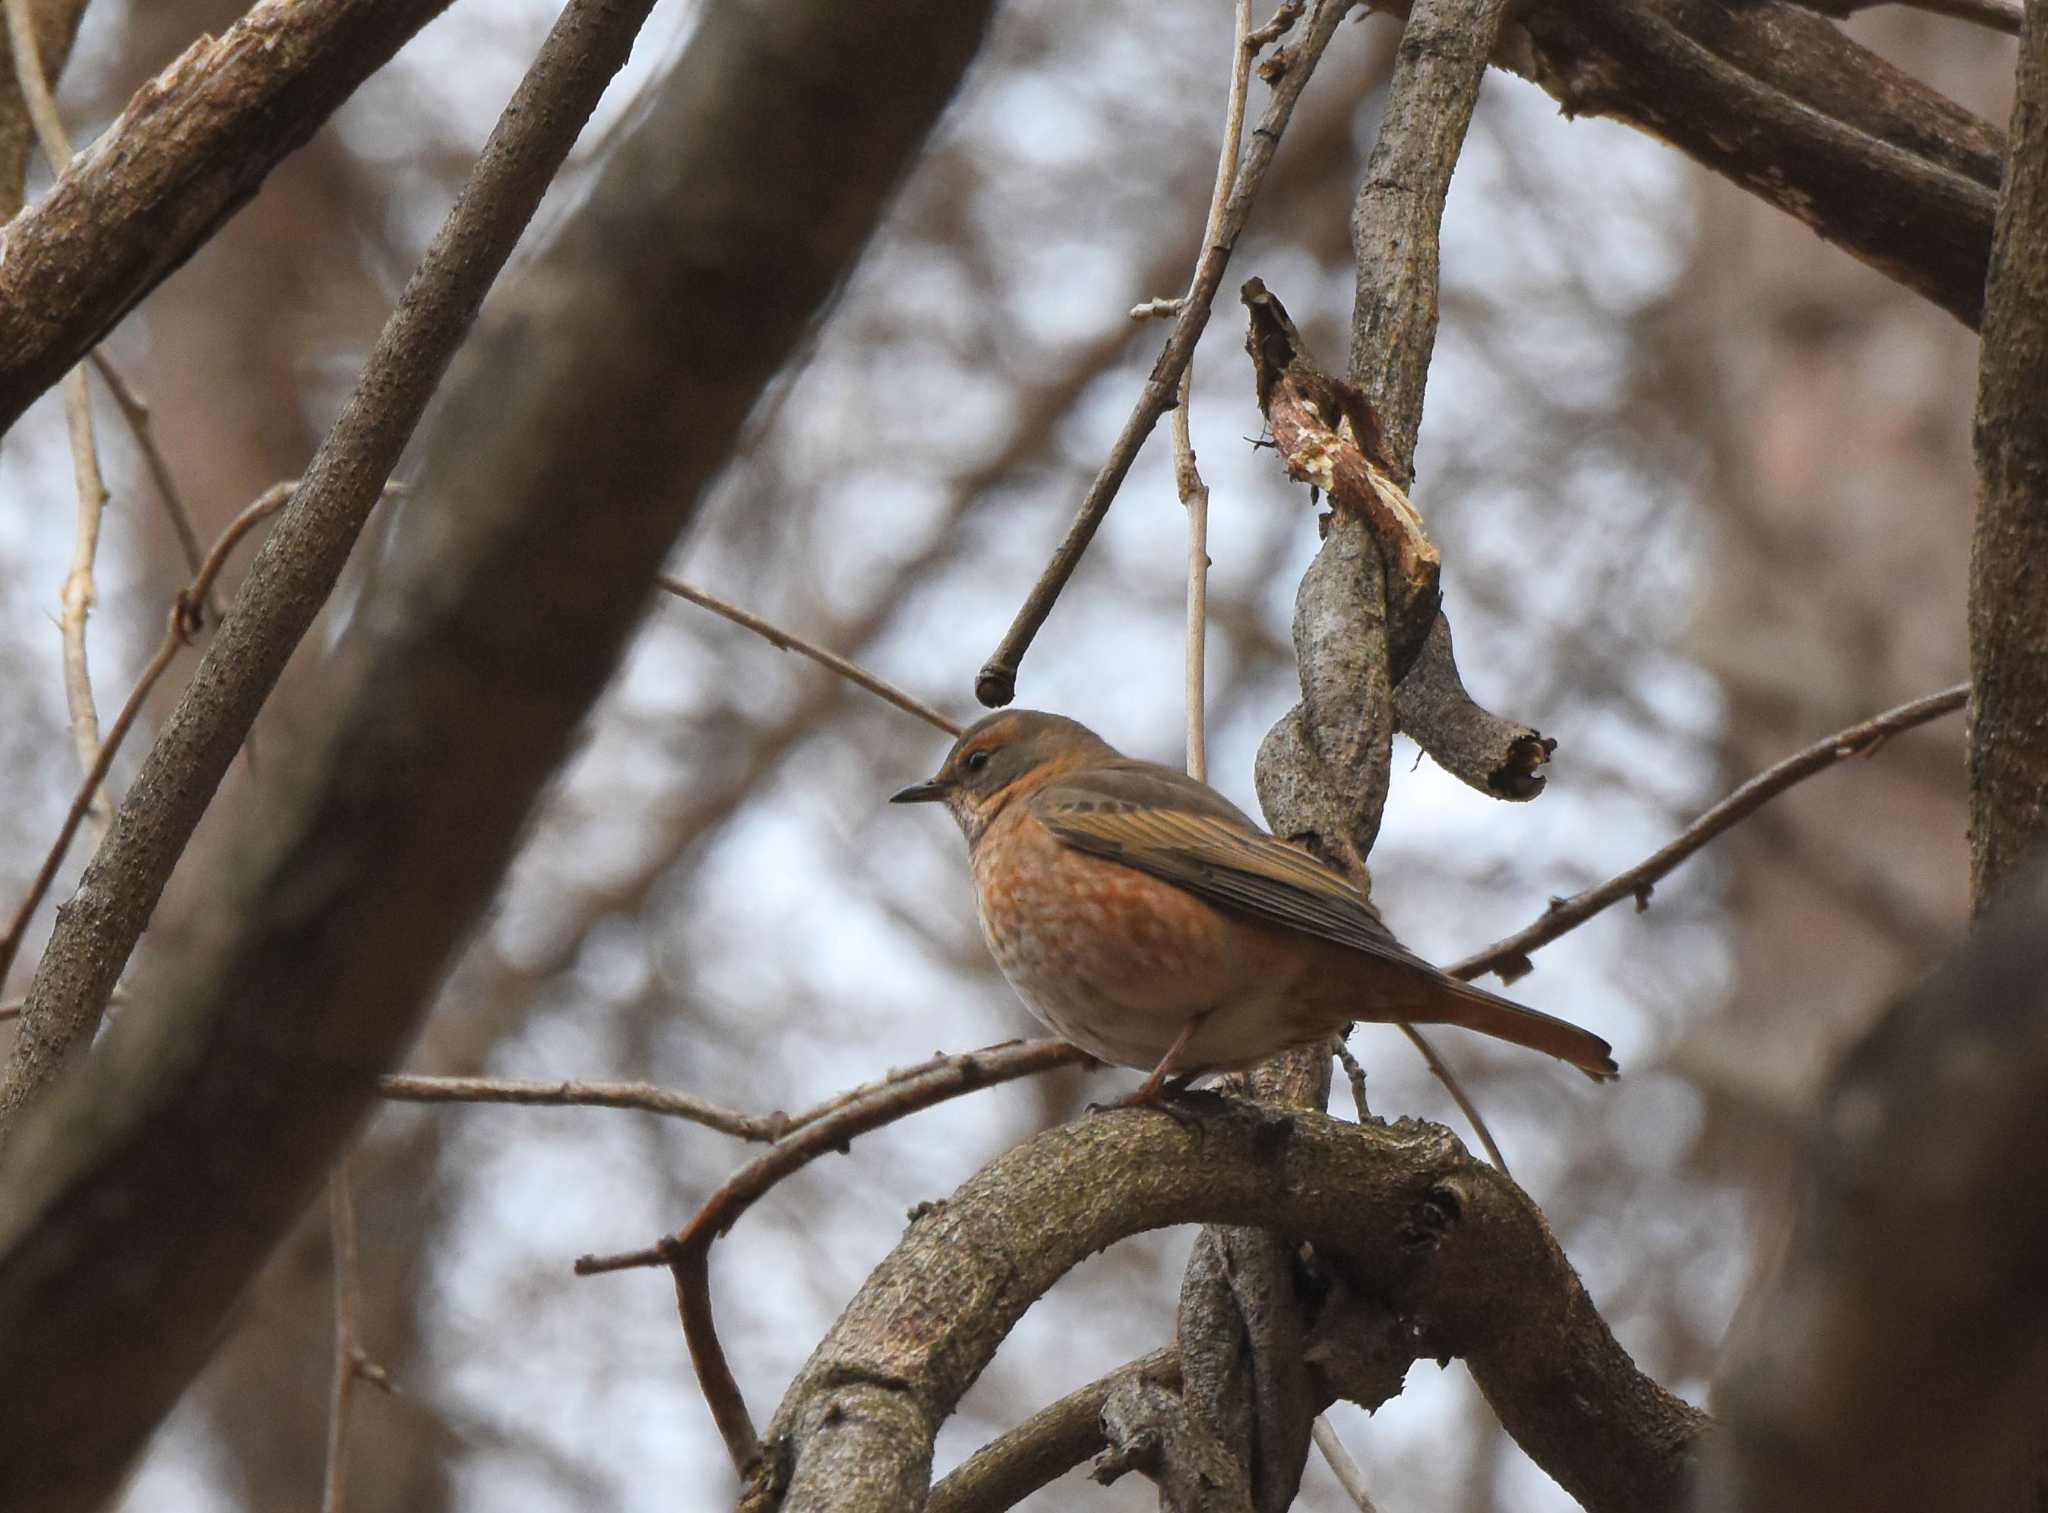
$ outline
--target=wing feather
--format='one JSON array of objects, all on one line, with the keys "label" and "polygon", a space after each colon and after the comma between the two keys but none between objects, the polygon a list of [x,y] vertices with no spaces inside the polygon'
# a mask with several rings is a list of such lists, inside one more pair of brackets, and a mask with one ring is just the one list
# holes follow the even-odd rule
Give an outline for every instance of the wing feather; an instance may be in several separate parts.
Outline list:
[{"label": "wing feather", "polygon": [[1213,790],[1167,768],[1127,761],[1067,775],[1046,785],[1032,800],[1033,812],[1062,843],[1160,877],[1218,905],[1270,923],[1324,938],[1379,958],[1429,968],[1397,942],[1369,901],[1343,877],[1302,850],[1266,834]]}]

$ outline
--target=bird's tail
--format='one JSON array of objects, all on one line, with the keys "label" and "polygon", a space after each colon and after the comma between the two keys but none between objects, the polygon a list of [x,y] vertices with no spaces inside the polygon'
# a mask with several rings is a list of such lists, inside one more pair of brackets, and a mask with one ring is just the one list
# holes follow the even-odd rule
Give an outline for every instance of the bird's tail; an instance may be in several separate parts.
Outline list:
[{"label": "bird's tail", "polygon": [[1571,1064],[1596,1081],[1607,1081],[1619,1076],[1608,1042],[1582,1028],[1455,979],[1437,978],[1426,1011],[1415,1016],[1416,1021],[1452,1024],[1551,1055]]}]

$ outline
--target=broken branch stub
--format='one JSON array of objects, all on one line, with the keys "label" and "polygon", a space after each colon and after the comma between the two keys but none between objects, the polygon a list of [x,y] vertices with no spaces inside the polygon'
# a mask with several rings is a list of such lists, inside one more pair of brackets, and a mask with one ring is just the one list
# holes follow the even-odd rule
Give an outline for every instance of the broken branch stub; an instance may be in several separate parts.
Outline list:
[{"label": "broken branch stub", "polygon": [[1368,525],[1387,566],[1388,623],[1393,681],[1398,683],[1423,647],[1440,603],[1441,555],[1396,476],[1399,471],[1367,396],[1355,386],[1324,371],[1307,350],[1283,305],[1256,277],[1242,287],[1241,296],[1250,316],[1247,340],[1260,406],[1289,475],[1328,496],[1334,508]]}]

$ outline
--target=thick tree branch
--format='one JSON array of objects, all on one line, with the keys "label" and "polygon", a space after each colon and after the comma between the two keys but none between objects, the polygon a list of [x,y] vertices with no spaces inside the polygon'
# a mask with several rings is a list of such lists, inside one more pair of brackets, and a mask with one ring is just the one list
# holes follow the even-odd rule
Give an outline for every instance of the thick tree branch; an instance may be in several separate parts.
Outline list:
[{"label": "thick tree branch", "polygon": [[1991,253],[1975,432],[1980,494],[1972,538],[1969,617],[1971,664],[1970,828],[1972,893],[1980,909],[2017,864],[2048,839],[2048,511],[2048,313],[2048,17],[2034,4],[2020,45],[2010,164]]},{"label": "thick tree branch", "polygon": [[262,0],[220,38],[203,37],[133,97],[123,113],[36,205],[7,224],[0,264],[0,433],[97,344],[125,315],[255,193],[273,167],[301,144],[449,0],[330,0],[318,5]]},{"label": "thick tree branch", "polygon": [[1169,1387],[1140,1377],[1126,1377],[1107,1395],[1100,1417],[1106,1444],[1090,1476],[1104,1486],[1135,1470],[1156,1482],[1162,1513],[1252,1513],[1254,1505],[1242,1459],[1225,1447],[1182,1396]]},{"label": "thick tree branch", "polygon": [[1821,14],[1840,19],[1877,6],[1889,3],[1964,20],[2012,35],[2020,33],[2023,10],[2020,0],[1793,0],[1798,4]]},{"label": "thick tree branch", "polygon": [[2034,1174],[2048,1131],[2048,874],[2038,866],[2019,873],[1960,954],[1896,1003],[1845,1060],[1809,1133],[1801,1207],[1786,1264],[1770,1295],[1736,1341],[1716,1394],[1727,1423],[1698,1506],[1711,1513],[1903,1513],[1907,1510],[2038,1507],[2038,1487],[2021,1496],[2010,1481],[2016,1437],[2034,1426],[2048,1372],[2048,1212]]},{"label": "thick tree branch", "polygon": [[1532,800],[1542,792],[1547,781],[1543,771],[1558,743],[1529,726],[1497,716],[1477,704],[1467,692],[1455,662],[1450,624],[1440,609],[1413,664],[1395,688],[1393,696],[1396,728],[1411,737],[1444,771],[1493,798],[1516,801]]},{"label": "thick tree branch", "polygon": [[1000,1158],[920,1218],[863,1287],[791,1387],[768,1433],[765,1456],[741,1505],[751,1510],[861,1507],[871,1513],[919,1507],[929,1476],[931,1437],[1026,1308],[1074,1264],[1120,1238],[1166,1223],[1258,1225],[1309,1241],[1353,1282],[1407,1322],[1410,1357],[1462,1354],[1502,1418],[1540,1464],[1595,1513],[1674,1509],[1704,1417],[1641,1377],[1601,1320],[1532,1203],[1494,1170],[1471,1159],[1445,1130],[1413,1122],[1369,1127],[1231,1101],[1190,1110],[1190,1126],[1148,1110],[1099,1113],[1042,1135]]},{"label": "thick tree branch", "polygon": [[[1827,19],[1783,0],[1576,0],[1521,7],[1494,60],[1542,86],[1569,113],[1605,116],[1631,124],[1672,145],[1973,326],[1978,323],[2005,144],[1998,130],[1850,39]],[[1407,11],[1405,0],[1391,0],[1385,9]]]},{"label": "thick tree branch", "polygon": [[1825,18],[1778,0],[1731,8],[1720,0],[1578,0],[1570,5],[1531,6],[1525,16],[1532,74],[1569,112],[1611,116],[1655,134],[1973,326],[1978,322],[2003,146],[1997,130],[1849,39]]},{"label": "thick tree branch", "polygon": [[[27,1119],[0,1164],[0,1378],[35,1390],[0,1392],[0,1505],[60,1513],[97,1507],[212,1347],[244,1286],[306,1202],[408,1042],[446,961],[499,883],[522,826],[649,602],[660,562],[731,450],[751,409],[840,284],[979,43],[987,8],[921,0],[847,8],[761,1],[710,8],[685,54],[555,243],[495,307],[451,380],[403,570],[358,616],[344,683],[267,768],[269,798],[240,821],[212,882],[217,897],[189,951],[165,969],[146,1011],[124,1016],[82,1067]],[[523,117],[563,134],[624,48],[639,12],[572,1],[558,27],[586,52],[566,95],[522,101]]]},{"label": "thick tree branch", "polygon": [[[610,77],[625,60],[634,28],[652,0],[612,0],[567,11],[495,127],[457,203],[400,297],[350,396],[241,585],[234,605],[157,737],[69,906],[62,911],[33,981],[0,1091],[0,1143],[5,1141],[16,1112],[50,1085],[83,1052],[179,858],[278,677],[333,589],[359,534],[476,312]],[[0,264],[0,324],[6,319],[4,280],[15,268],[12,239]],[[264,50],[262,31],[235,44],[235,53]]]},{"label": "thick tree branch", "polygon": [[[1245,283],[1248,343],[1260,407],[1290,475],[1326,493],[1333,507],[1325,542],[1298,590],[1293,629],[1302,700],[1268,735],[1258,755],[1255,782],[1273,831],[1309,845],[1369,890],[1368,861],[1388,791],[1395,714],[1393,690],[1415,660],[1438,613],[1440,556],[1406,494],[1437,315],[1438,228],[1449,183],[1507,0],[1420,0],[1405,25],[1379,131],[1351,220],[1358,265],[1354,333],[1370,332],[1371,360],[1361,360],[1357,334],[1348,379],[1321,370],[1280,304],[1256,278]],[[1270,1229],[1218,1227],[1203,1234],[1183,1286],[1180,1335],[1188,1404],[1213,1426],[1244,1468],[1258,1513],[1282,1513],[1294,1501],[1321,1400],[1306,1361],[1310,1310],[1301,1294],[1295,1238]],[[1331,1059],[1317,1047],[1258,1070],[1254,1081],[1262,1097],[1320,1109],[1327,1101]]]}]

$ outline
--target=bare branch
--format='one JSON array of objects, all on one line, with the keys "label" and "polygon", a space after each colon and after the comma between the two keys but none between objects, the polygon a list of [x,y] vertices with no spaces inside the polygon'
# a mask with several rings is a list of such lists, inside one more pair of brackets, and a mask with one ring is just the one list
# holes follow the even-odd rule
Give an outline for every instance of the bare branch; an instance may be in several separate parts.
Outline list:
[{"label": "bare branch", "polygon": [[359,1243],[351,1187],[351,1161],[345,1155],[329,1178],[329,1216],[333,1258],[334,1323],[326,1464],[321,1513],[343,1513],[346,1501],[347,1472],[357,1383],[367,1381],[390,1392],[389,1376],[365,1353],[358,1322],[362,1315],[359,1287],[360,1266]]},{"label": "bare branch", "polygon": [[1788,788],[1850,756],[1877,750],[1887,738],[1963,707],[1970,690],[1965,683],[1903,705],[1822,739],[1752,777],[1643,862],[1569,899],[1554,900],[1543,916],[1522,930],[1444,969],[1450,975],[1468,980],[1492,971],[1508,983],[1532,970],[1529,953],[1553,941],[1624,898],[1635,898],[1639,909],[1647,907],[1653,885],[1698,850]]},{"label": "bare branch", "polygon": [[[190,573],[198,573],[204,553],[192,515],[156,435],[153,419],[148,405],[101,349],[95,349],[87,360],[102,379],[135,440],[154,487],[163,504]],[[224,610],[216,600],[208,600],[209,617],[215,624],[224,618]]]},{"label": "bare branch", "polygon": [[798,652],[900,709],[957,738],[963,727],[921,700],[845,658],[722,599],[665,574],[655,580],[662,590],[709,610],[754,632],[782,650]]},{"label": "bare branch", "polygon": [[1972,534],[1969,588],[1970,672],[1969,751],[1971,882],[1973,903],[1981,909],[2012,871],[2048,840],[2048,596],[2038,568],[2048,543],[2048,425],[2040,406],[2041,386],[2048,381],[2048,110],[2048,21],[2037,4],[2028,6],[2028,29],[2020,44],[2010,163],[1992,245],[1974,435],[1980,496]]},{"label": "bare branch", "polygon": [[1512,1175],[1500,1149],[1480,1111],[1430,1040],[1415,1026],[1403,1023],[1398,1026],[1421,1054],[1433,1073],[1445,1088],[1473,1128],[1493,1165],[1505,1175]]},{"label": "bare branch", "polygon": [[[488,290],[601,92],[608,72],[571,61],[631,25],[613,7],[644,7],[651,0],[586,0],[604,6],[608,25],[586,40],[553,33],[492,133],[465,187],[371,351],[349,401],[312,460],[291,502],[241,586],[236,605],[142,763],[133,789],[55,929],[36,975],[0,1093],[0,1142],[17,1112],[82,1052],[176,862],[277,679],[328,597],[367,518]],[[360,5],[280,6],[267,1],[216,44],[198,43],[186,58],[204,57],[202,80],[252,50],[274,63],[306,64],[337,36],[306,31],[306,16],[346,14],[338,35],[365,45],[364,29],[383,35],[404,5],[365,19]],[[4,395],[10,279],[17,274],[18,224],[0,264],[0,395]],[[291,120],[265,120],[266,139],[289,136]],[[111,155],[104,145],[68,184]],[[202,82],[186,104],[195,110],[210,98]],[[264,75],[274,89],[290,82]]]},{"label": "bare branch", "polygon": [[1204,246],[1185,304],[1130,416],[1049,564],[976,682],[976,697],[988,707],[1011,703],[1022,658],[1099,527],[1144,441],[1178,394],[1180,377],[1204,328],[1230,256],[1248,221],[1276,149],[1306,82],[1354,0],[1318,0],[1305,36],[1286,59],[1270,105],[1256,128],[1217,235]]},{"label": "bare branch", "polygon": [[379,1080],[379,1093],[388,1100],[427,1103],[486,1103],[564,1107],[595,1107],[631,1110],[682,1119],[744,1140],[766,1142],[780,1139],[797,1124],[785,1114],[748,1115],[648,1083],[571,1080],[544,1081],[390,1073]]},{"label": "bare branch", "polygon": [[1379,1513],[1366,1487],[1362,1470],[1351,1456],[1327,1418],[1319,1415],[1314,1426],[1314,1441],[1341,1487],[1359,1513]]},{"label": "bare branch", "polygon": [[0,433],[12,425],[28,404],[84,358],[124,316],[254,194],[275,164],[303,143],[361,83],[447,5],[448,0],[332,0],[312,7],[289,0],[261,0],[220,38],[203,37],[133,97],[121,116],[40,202],[8,224],[0,270]]},{"label": "bare branch", "polygon": [[[1171,426],[1176,487],[1187,516],[1187,581],[1185,669],[1186,771],[1196,779],[1207,778],[1205,718],[1208,487],[1200,475],[1191,439],[1192,357],[1182,370]],[[1205,249],[1218,240],[1237,172],[1252,59],[1250,0],[1235,0],[1231,67],[1217,173],[1201,242]]]},{"label": "bare branch", "polygon": [[1108,1393],[1100,1416],[1106,1444],[1090,1477],[1106,1486],[1135,1469],[1157,1484],[1162,1513],[1252,1513],[1253,1504],[1244,1464],[1232,1454],[1176,1391],[1140,1376],[1126,1376]]},{"label": "bare branch", "polygon": [[1088,1054],[1062,1041],[1047,1039],[991,1048],[980,1052],[943,1057],[878,1086],[806,1124],[722,1185],[681,1231],[644,1250],[609,1256],[583,1256],[575,1264],[576,1274],[586,1276],[646,1266],[668,1265],[673,1273],[684,1331],[701,1387],[736,1468],[744,1477],[760,1451],[756,1433],[716,1332],[709,1293],[709,1249],[763,1194],[819,1156],[844,1149],[850,1139],[952,1098],[1058,1066],[1086,1062]]},{"label": "bare branch", "polygon": [[976,1452],[933,1488],[925,1513],[1002,1513],[1102,1449],[1105,1442],[1101,1422],[1102,1406],[1121,1383],[1138,1377],[1172,1389],[1180,1383],[1179,1351],[1171,1345],[1142,1357],[1055,1402]]},{"label": "bare branch", "polygon": [[102,743],[96,743],[93,758],[65,816],[58,833],[0,941],[0,981],[6,980],[29,924],[48,891],[116,756],[148,697],[182,647],[189,645],[199,623],[199,606],[210,597],[215,579],[236,545],[248,531],[282,507],[296,483],[280,483],[268,490],[227,525],[190,585],[176,595],[168,613],[166,631]]},{"label": "bare branch", "polygon": [[[77,501],[73,556],[61,593],[64,682],[74,752],[82,773],[102,772],[101,739],[90,675],[86,634],[89,613],[97,597],[94,570],[103,514],[109,497],[100,470],[84,368],[74,366],[63,382],[64,405],[75,474]],[[87,800],[96,834],[103,835],[113,812],[103,788],[96,783]],[[10,7],[20,8],[27,0],[8,0]]]},{"label": "bare branch", "polygon": [[1531,727],[1493,714],[1470,698],[1456,665],[1449,622],[1440,609],[1412,665],[1395,687],[1393,698],[1396,728],[1412,737],[1442,769],[1479,791],[1501,800],[1526,801],[1539,796],[1547,783],[1542,771],[1558,744]]}]

